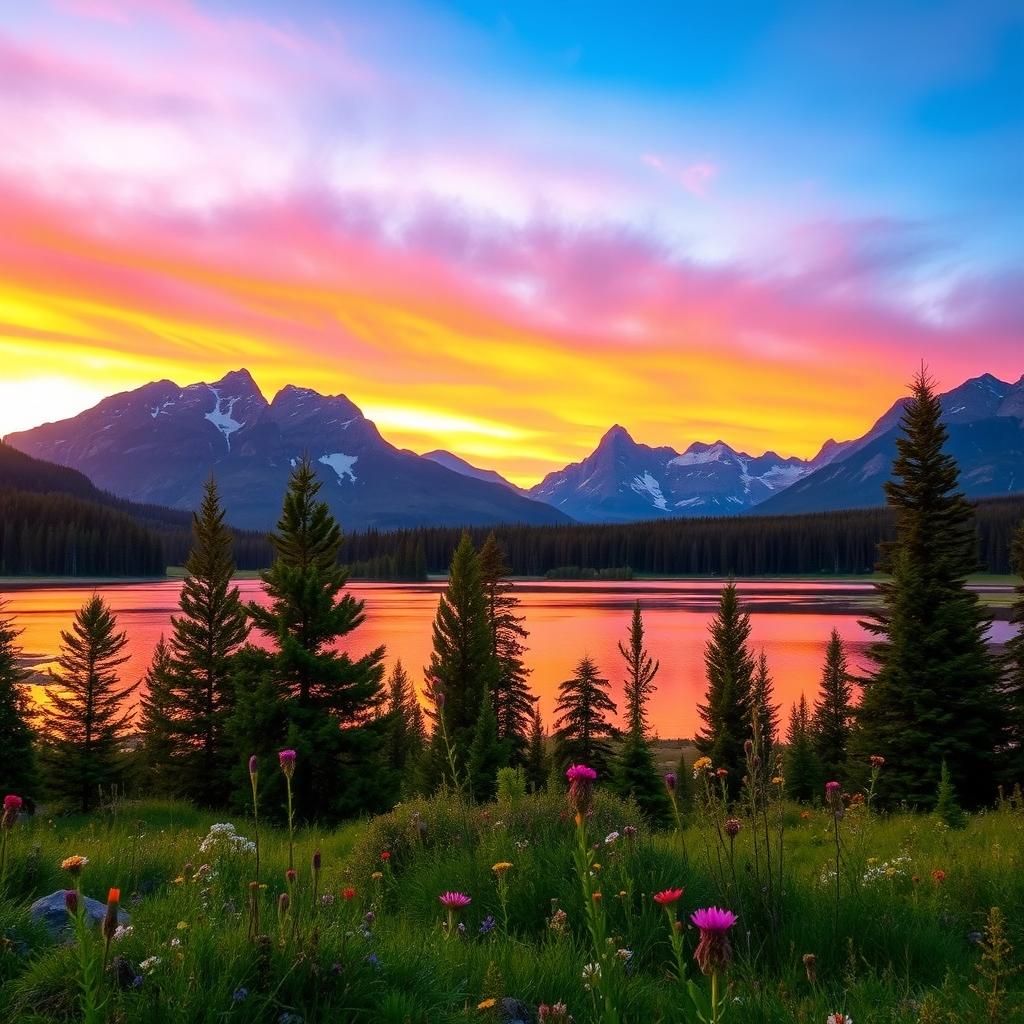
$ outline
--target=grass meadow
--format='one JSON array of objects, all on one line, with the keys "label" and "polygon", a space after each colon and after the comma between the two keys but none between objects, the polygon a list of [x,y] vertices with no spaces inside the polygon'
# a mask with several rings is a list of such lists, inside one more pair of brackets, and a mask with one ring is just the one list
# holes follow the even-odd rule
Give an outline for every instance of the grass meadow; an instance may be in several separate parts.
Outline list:
[{"label": "grass meadow", "polygon": [[[755,865],[754,826],[744,822],[727,847],[718,844],[716,824],[694,813],[683,829],[651,833],[633,808],[598,789],[585,823],[590,897],[601,905],[608,953],[598,958],[574,858],[579,837],[563,793],[528,795],[475,807],[452,795],[402,804],[389,814],[329,831],[297,830],[292,839],[295,881],[288,881],[289,835],[287,828],[259,826],[260,883],[251,846],[210,827],[226,820],[175,802],[117,803],[92,816],[22,819],[7,834],[5,893],[0,908],[0,1020],[30,1023],[83,1020],[81,953],[103,959],[106,943],[98,927],[81,943],[51,936],[28,916],[32,900],[72,884],[60,862],[73,854],[89,858],[78,882],[84,894],[105,901],[109,887],[118,888],[131,925],[111,939],[95,988],[100,1020],[160,1024],[170,1021],[221,1022],[374,1021],[415,1024],[513,1019],[558,1020],[550,1008],[560,1003],[575,1021],[678,1022],[698,1020],[685,983],[707,988],[693,955],[698,936],[688,917],[698,906],[727,906],[739,916],[730,934],[733,961],[723,973],[721,1007],[727,1021],[824,1023],[831,1013],[860,1024],[871,1022],[955,1022],[1024,1020],[1019,954],[1024,948],[1024,813],[1015,802],[969,818],[965,828],[953,831],[933,817],[851,807],[841,820],[837,904],[835,818],[830,810],[780,803],[770,833],[782,835],[782,867],[773,881],[777,902],[766,910],[762,863]],[[453,889],[473,901],[449,918],[438,897]],[[678,901],[662,908],[651,895],[673,887],[685,890]],[[604,962],[603,993],[584,976],[597,958]],[[239,836],[256,839],[252,817],[230,819]],[[677,959],[669,922],[679,919]],[[991,927],[1002,916],[1001,938]]]}]

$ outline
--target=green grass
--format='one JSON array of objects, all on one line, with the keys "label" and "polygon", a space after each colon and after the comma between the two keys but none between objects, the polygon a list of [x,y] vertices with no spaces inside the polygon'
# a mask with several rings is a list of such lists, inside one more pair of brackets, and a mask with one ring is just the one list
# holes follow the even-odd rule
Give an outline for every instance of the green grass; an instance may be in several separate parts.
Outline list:
[{"label": "green grass", "polygon": [[[111,950],[126,961],[129,979],[149,956],[162,959],[137,987],[119,988],[109,971],[104,983],[111,1022],[276,1022],[290,1012],[305,1021],[448,1022],[499,1019],[476,1008],[487,997],[514,996],[530,1006],[564,1000],[578,1024],[596,1019],[580,971],[592,958],[571,859],[575,829],[562,796],[541,794],[509,804],[473,808],[451,798],[416,801],[369,822],[297,833],[292,913],[280,929],[275,906],[286,886],[287,832],[261,830],[263,943],[249,938],[247,899],[254,866],[251,855],[203,855],[198,846],[215,820],[233,820],[241,834],[252,837],[252,821],[209,814],[172,801],[128,803],[90,817],[40,818],[12,829],[5,899],[0,902],[0,1020],[39,1024],[77,1019],[75,950],[32,927],[26,910],[33,899],[66,886],[59,862],[74,852],[90,858],[81,881],[86,894],[103,899],[109,886],[119,886],[134,929]],[[1002,907],[1018,962],[1024,945],[1024,813],[1008,808],[972,817],[965,831],[950,831],[928,816],[850,811],[842,823],[844,849],[838,919],[831,881],[821,881],[835,854],[829,814],[786,806],[784,912],[775,933],[767,925],[752,872],[749,822],[736,839],[736,882],[719,883],[706,832],[694,823],[685,831],[686,858],[677,835],[643,829],[634,808],[600,792],[588,827],[601,867],[596,877],[615,947],[633,951],[618,999],[622,1022],[686,1022],[686,999],[673,978],[665,915],[649,898],[657,890],[683,884],[682,917],[698,906],[724,903],[737,911],[728,1021],[738,1024],[791,1021],[823,1024],[827,1013],[842,1010],[857,1023],[985,1021],[981,999],[969,987],[978,980],[979,947],[967,937],[984,929],[989,907]],[[463,938],[444,935],[438,894],[450,888],[470,894]],[[505,859],[514,865],[508,875],[507,930],[492,865]],[[893,878],[863,881],[868,870],[902,855],[910,858]],[[313,900],[310,859],[315,848],[322,852],[321,889],[329,903]],[[568,932],[558,935],[547,924],[556,905],[568,913]],[[1022,977],[1009,982],[1017,1007],[999,1020],[1021,1020]],[[636,824],[639,834],[604,845],[606,834]],[[817,956],[817,980],[811,985],[801,960],[806,952]],[[689,927],[686,936],[690,976],[704,983],[691,959],[696,937]],[[498,922],[488,934],[479,931],[489,914]]]}]

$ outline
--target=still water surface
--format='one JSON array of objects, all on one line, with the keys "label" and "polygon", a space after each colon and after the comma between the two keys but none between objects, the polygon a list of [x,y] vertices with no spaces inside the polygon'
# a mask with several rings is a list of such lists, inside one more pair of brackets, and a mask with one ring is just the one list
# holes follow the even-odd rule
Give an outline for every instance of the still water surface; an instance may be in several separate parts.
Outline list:
[{"label": "still water surface", "polygon": [[[589,653],[612,683],[616,699],[621,695],[623,668],[616,644],[625,637],[634,600],[642,602],[649,651],[662,662],[651,707],[651,723],[662,737],[692,736],[698,724],[696,705],[705,690],[703,651],[721,584],[713,579],[621,582],[526,582],[515,587],[530,631],[528,661],[544,720],[549,724],[559,682],[567,677],[582,654]],[[825,644],[834,626],[847,643],[852,671],[863,666],[867,634],[857,622],[873,592],[870,584],[844,581],[739,581],[740,594],[751,615],[753,648],[766,650],[779,702],[786,710],[804,691],[811,700],[818,686]],[[16,615],[24,651],[41,670],[57,652],[61,630],[68,627],[75,611],[95,589],[109,602],[128,637],[130,658],[122,670],[124,679],[133,681],[143,675],[160,635],[168,631],[170,616],[176,611],[180,580],[141,583],[20,587],[7,591],[8,611]],[[353,657],[384,644],[388,666],[400,658],[418,686],[429,658],[432,622],[443,583],[395,584],[352,583],[348,589],[366,602],[366,622],[344,642]],[[262,594],[258,581],[244,580],[238,583],[245,599],[261,600]],[[996,624],[993,639],[1002,642],[1010,630],[1005,622]]]}]

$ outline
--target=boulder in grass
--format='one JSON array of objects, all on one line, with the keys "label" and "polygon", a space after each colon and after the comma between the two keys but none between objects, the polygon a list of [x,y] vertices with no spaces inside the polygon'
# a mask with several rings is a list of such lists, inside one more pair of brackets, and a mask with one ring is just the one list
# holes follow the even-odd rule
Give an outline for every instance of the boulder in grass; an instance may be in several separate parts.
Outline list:
[{"label": "boulder in grass", "polygon": [[[36,900],[30,907],[30,915],[33,921],[42,924],[53,937],[59,937],[72,926],[65,902],[65,890],[61,889]],[[86,896],[80,896],[80,902],[84,909],[85,920],[88,925],[98,927],[106,914],[106,904]],[[127,924],[131,918],[124,910],[118,910],[118,924]]]},{"label": "boulder in grass", "polygon": [[534,1024],[537,1016],[532,1009],[520,1000],[510,997],[504,997],[501,1001],[501,1011],[504,1024]]}]

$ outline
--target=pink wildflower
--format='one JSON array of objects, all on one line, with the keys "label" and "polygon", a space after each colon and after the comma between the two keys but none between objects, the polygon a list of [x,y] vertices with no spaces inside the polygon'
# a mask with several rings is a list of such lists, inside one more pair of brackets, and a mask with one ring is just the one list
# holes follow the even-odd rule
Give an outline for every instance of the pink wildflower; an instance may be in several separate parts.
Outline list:
[{"label": "pink wildflower", "polygon": [[715,974],[729,966],[732,956],[732,951],[726,933],[737,921],[736,915],[730,911],[714,907],[698,909],[691,916],[692,923],[700,929],[701,935],[694,957],[704,975]]},{"label": "pink wildflower", "polygon": [[292,777],[296,763],[297,755],[295,749],[286,749],[279,752],[279,762],[282,770],[288,778]]},{"label": "pink wildflower", "polygon": [[452,891],[448,891],[443,893],[438,897],[441,904],[450,911],[465,909],[472,901],[468,895],[458,892]]}]

